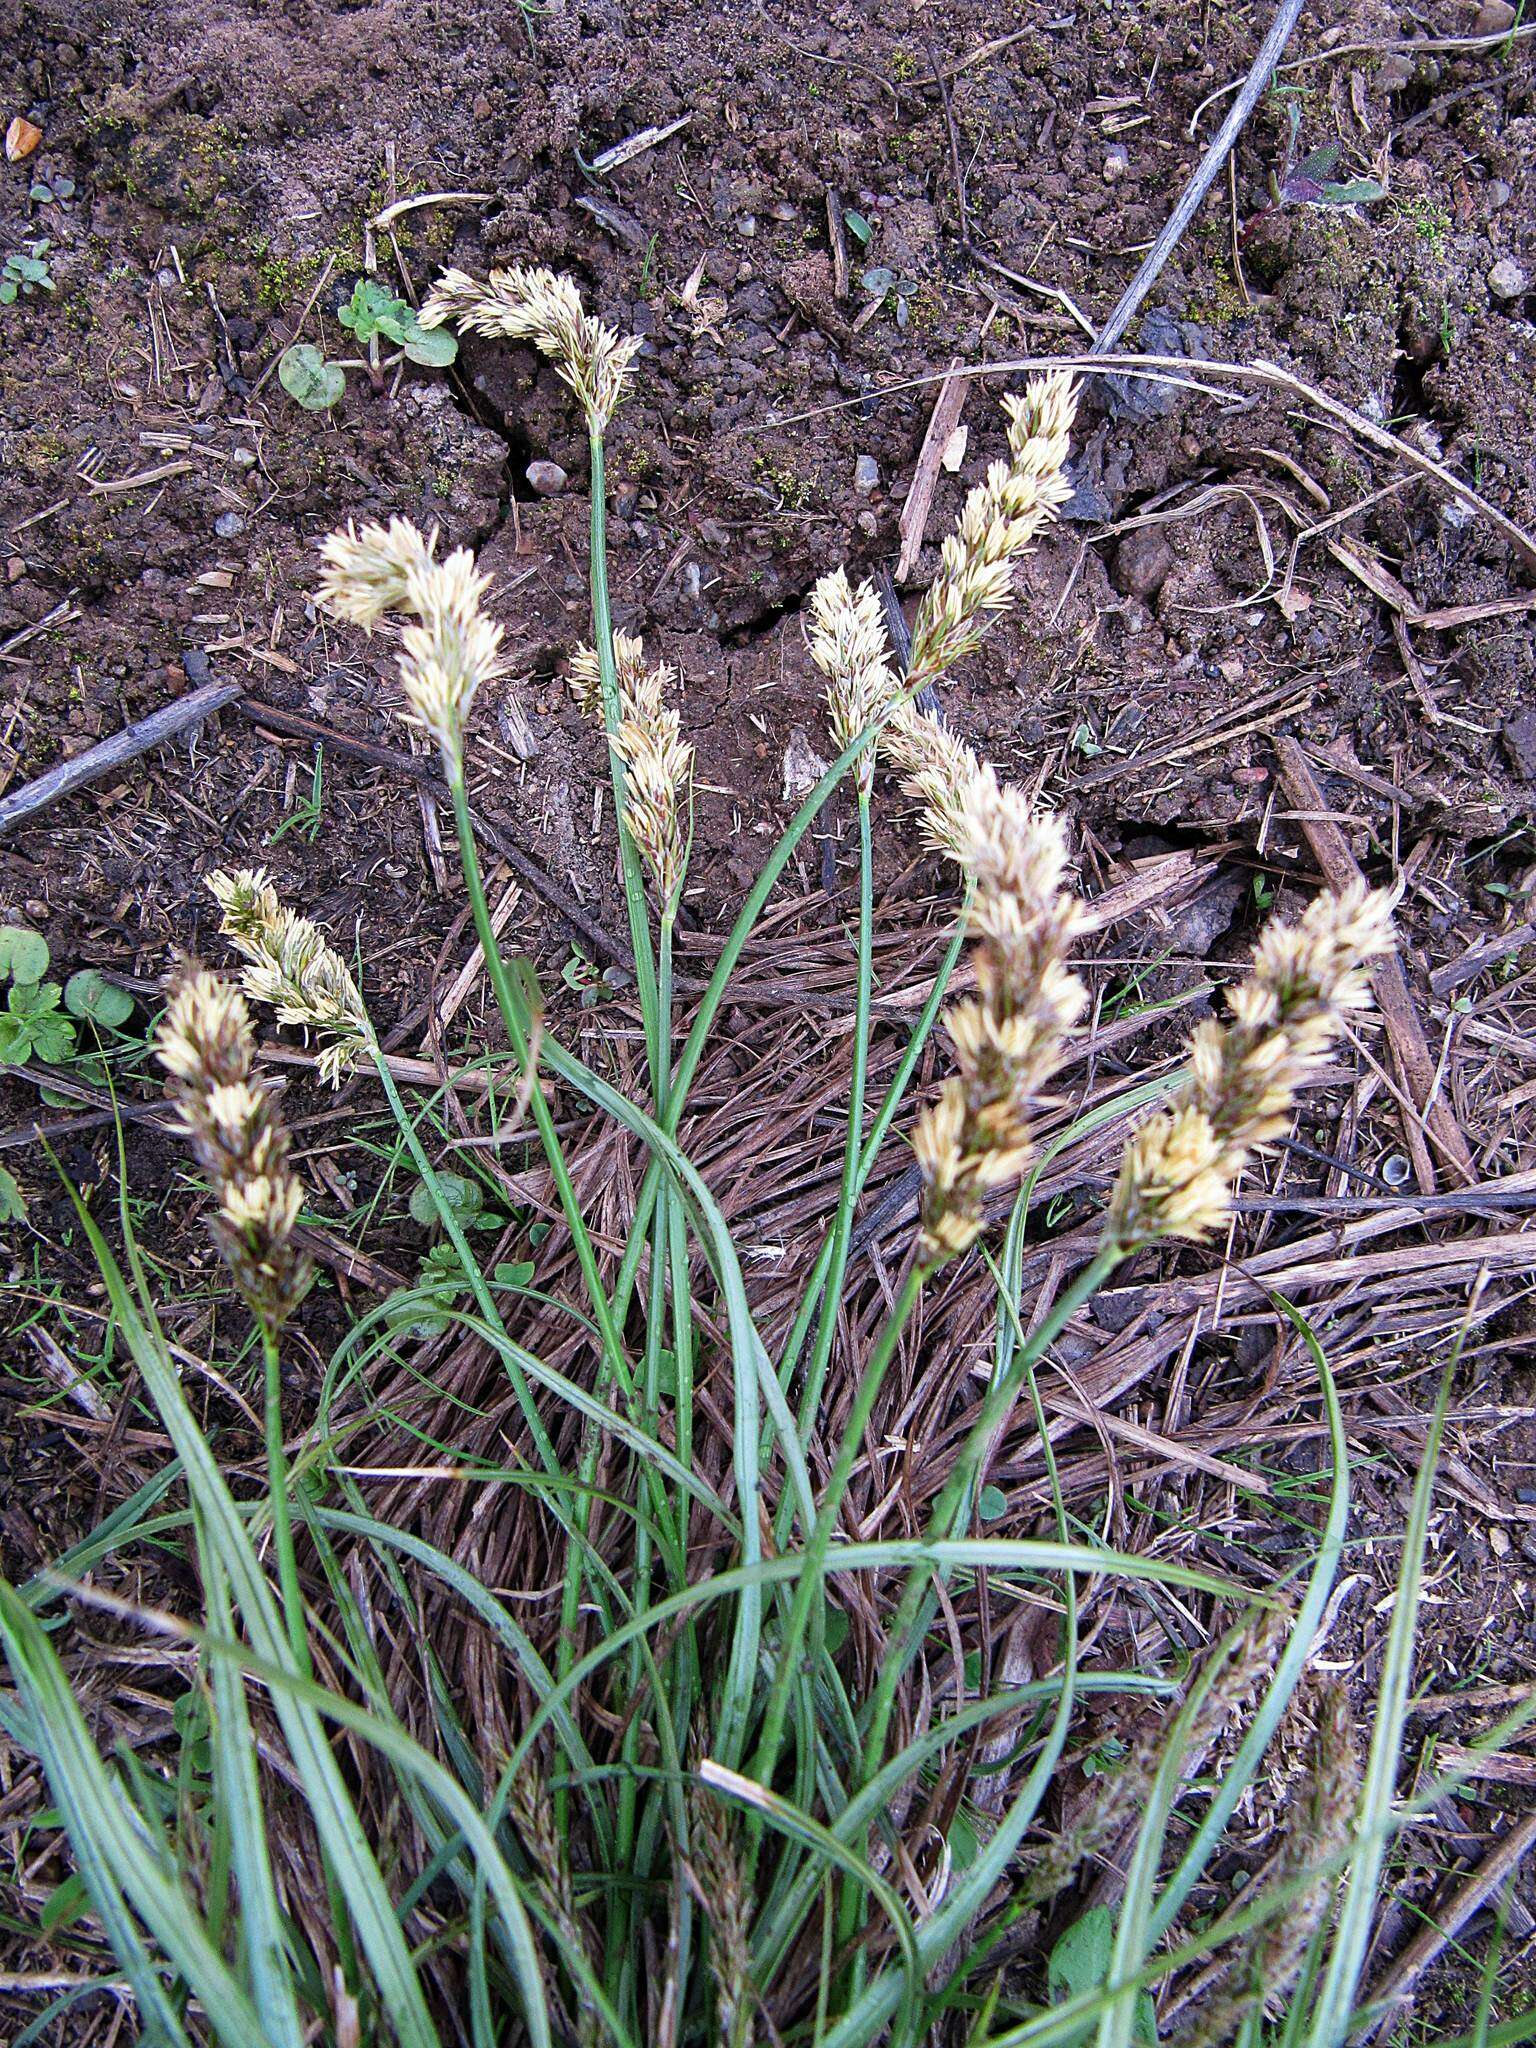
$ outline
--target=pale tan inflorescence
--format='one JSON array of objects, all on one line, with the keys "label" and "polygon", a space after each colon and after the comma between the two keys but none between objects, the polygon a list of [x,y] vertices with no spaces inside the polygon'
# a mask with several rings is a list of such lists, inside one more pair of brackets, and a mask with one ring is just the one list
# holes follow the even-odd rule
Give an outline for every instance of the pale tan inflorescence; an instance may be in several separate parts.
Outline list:
[{"label": "pale tan inflorescence", "polygon": [[[687,851],[687,820],[694,750],[681,736],[680,714],[667,700],[667,692],[677,684],[677,672],[668,663],[647,664],[641,639],[619,632],[614,635],[618,721],[610,740],[625,765],[624,821],[645,862],[662,906],[674,905],[683,877]],[[601,725],[605,722],[600,670],[595,650],[583,644],[572,655],[569,680],[572,694],[583,711]]]},{"label": "pale tan inflorescence", "polygon": [[940,572],[920,605],[907,677],[896,674],[878,596],[867,581],[855,591],[841,568],[821,578],[812,594],[809,641],[813,658],[827,679],[833,734],[840,750],[868,724],[884,718],[877,749],[919,807],[924,841],[969,873],[968,820],[987,811],[986,764],[969,744],[910,701],[915,687],[935,679],[978,645],[989,621],[1012,602],[1014,563],[1069,494],[1065,468],[1078,393],[1070,374],[1062,372],[1031,380],[1023,396],[1005,399],[1010,460],[996,462],[967,498],[956,531],[942,544]]},{"label": "pale tan inflorescence", "polygon": [[[868,581],[854,591],[842,566],[819,579],[810,596],[808,640],[812,657],[826,679],[829,720],[834,744],[840,754],[874,722],[890,713],[900,689],[890,662],[889,643],[878,595]],[[855,772],[859,788],[866,794],[874,781],[875,749],[871,745],[860,758]]]},{"label": "pale tan inflorescence", "polygon": [[923,1179],[919,1259],[933,1266],[967,1248],[984,1226],[988,1196],[1020,1175],[1030,1156],[1029,1111],[1062,1056],[1064,1042],[1087,1000],[1082,982],[1065,967],[1067,952],[1085,920],[1082,906],[1066,887],[1067,849],[1060,821],[1033,813],[1018,792],[1002,789],[989,769],[974,788],[964,827],[975,857],[976,996],[952,1008],[946,1019],[958,1070],[919,1121],[912,1141]]},{"label": "pale tan inflorescence", "polygon": [[1169,1108],[1136,1131],[1126,1151],[1106,1219],[1106,1241],[1127,1249],[1167,1236],[1201,1239],[1220,1226],[1228,1214],[1230,1188],[1256,1149],[1286,1131],[1296,1095],[1317,1080],[1347,1016],[1368,1004],[1367,966],[1393,951],[1392,894],[1360,883],[1315,898],[1296,925],[1271,921],[1257,943],[1250,977],[1231,994],[1231,1021],[1202,1023],[1191,1042],[1188,1076]]},{"label": "pale tan inflorescence", "polygon": [[271,1094],[253,1078],[254,1047],[248,1012],[240,990],[201,968],[186,971],[175,984],[157,1035],[157,1055],[168,1076],[168,1087],[217,1202],[211,1232],[235,1282],[253,1312],[274,1332],[287,1320],[309,1284],[309,1263],[292,1239],[303,1198],[303,1187],[288,1165],[288,1137]]},{"label": "pale tan inflorescence", "polygon": [[[387,527],[373,522],[332,533],[320,543],[323,567],[317,598],[334,616],[371,631],[386,614],[401,613],[413,618],[400,637],[399,677],[410,708],[408,718],[434,738],[451,777],[461,772],[464,730],[478,689],[504,673],[500,658],[503,629],[486,615],[483,604],[489,580],[477,570],[473,554],[462,548],[436,560],[437,530],[426,536],[409,521],[395,517]],[[502,704],[528,744],[526,726],[515,697],[505,693]]]},{"label": "pale tan inflorescence", "polygon": [[371,1050],[375,1041],[362,997],[346,964],[313,922],[282,906],[263,869],[211,873],[205,880],[222,913],[221,930],[244,960],[242,986],[248,999],[273,1005],[278,1021],[315,1031],[322,1041],[317,1070],[334,1087],[355,1062]]},{"label": "pale tan inflorescence", "polygon": [[989,616],[1012,603],[1012,566],[1070,493],[1065,470],[1078,393],[1071,373],[1055,372],[1030,381],[1021,397],[1004,398],[1010,460],[993,462],[985,478],[967,496],[956,531],[943,542],[939,572],[923,599],[914,625],[908,683],[935,680],[978,644]]},{"label": "pale tan inflorescence", "polygon": [[542,267],[514,266],[492,271],[484,282],[452,268],[436,280],[418,319],[427,329],[450,322],[488,337],[529,342],[550,359],[581,402],[593,432],[603,431],[621,401],[633,359],[643,342],[640,336],[623,336],[586,311],[574,281]]}]

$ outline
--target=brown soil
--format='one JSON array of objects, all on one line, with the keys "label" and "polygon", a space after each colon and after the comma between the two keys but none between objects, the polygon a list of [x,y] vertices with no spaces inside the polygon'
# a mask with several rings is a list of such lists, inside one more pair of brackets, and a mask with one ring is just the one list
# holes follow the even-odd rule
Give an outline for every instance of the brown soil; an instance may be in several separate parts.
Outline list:
[{"label": "brown soil", "polygon": [[[684,977],[696,973],[787,817],[786,756],[827,748],[798,614],[823,569],[892,565],[909,480],[943,369],[1075,350],[1115,302],[1213,127],[1206,97],[1245,72],[1267,17],[1248,9],[840,1],[722,9],[550,0],[526,21],[515,6],[0,0],[0,117],[27,113],[45,132],[37,154],[0,172],[0,256],[45,235],[54,288],[0,307],[0,775],[10,789],[211,676],[323,729],[322,817],[300,826],[315,745],[237,711],[30,822],[0,845],[0,917],[44,930],[60,967],[97,966],[148,1000],[178,949],[217,952],[200,877],[229,860],[267,862],[283,892],[360,949],[369,1005],[406,1052],[435,1051],[421,1014],[467,953],[455,867],[433,844],[442,821],[398,772],[345,753],[343,740],[403,748],[387,647],[330,628],[311,607],[316,538],[350,517],[410,516],[483,553],[537,749],[520,761],[493,700],[476,712],[476,805],[608,932],[622,930],[602,755],[563,687],[563,659],[586,631],[586,448],[565,389],[530,353],[469,342],[452,373],[411,370],[379,391],[355,373],[333,414],[303,413],[267,374],[318,283],[304,338],[351,353],[334,313],[362,272],[366,218],[397,196],[492,194],[408,213],[378,247],[381,276],[417,298],[439,266],[531,258],[572,270],[602,314],[649,339],[609,449],[616,618],[682,669],[700,789]],[[1535,874],[1536,650],[1529,565],[1494,525],[1339,426],[1255,383],[1211,396],[1124,379],[1090,385],[1075,439],[1077,497],[1026,566],[1020,604],[945,696],[952,723],[1072,817],[1094,894],[1173,854],[1200,855],[1198,883],[1115,929],[1099,948],[1107,1003],[1177,997],[1241,951],[1270,892],[1316,871],[1275,765],[1276,735],[1300,739],[1356,855],[1376,877],[1406,869],[1410,982],[1449,1101],[1484,1180],[1532,1168],[1531,948],[1519,939]],[[1275,362],[1443,463],[1529,532],[1536,524],[1536,99],[1527,40],[1506,51],[1399,56],[1419,17],[1366,0],[1309,11],[1287,100],[1266,99],[1127,341],[1158,354]],[[1420,1683],[1523,1684],[1536,1669],[1536,1443],[1518,1249],[1468,1350],[1464,1425]],[[124,1448],[82,1473],[76,1432],[36,1418],[37,1359],[22,1345],[0,1423],[3,1568],[28,1572],[146,1475]],[[508,930],[558,997],[554,1022],[625,1057],[625,973],[525,881]],[[1201,1385],[1232,1428],[1288,1416],[1272,1321],[1255,1311],[1167,1390],[1176,1346],[1125,1411],[1161,1428]],[[847,988],[814,954],[848,915],[838,818],[791,869],[780,932],[811,1024],[772,1075],[824,1053],[814,1018]],[[32,1229],[5,1226],[14,1287],[27,1316],[55,1284],[82,1303],[94,1287],[40,1152],[2,1152],[33,1202]],[[1349,174],[1381,176],[1390,196],[1362,209],[1278,208],[1236,246],[1285,150],[1291,104],[1305,150],[1338,139]],[[895,813],[881,820],[892,982],[919,961],[941,917]],[[969,395],[963,468],[941,478],[910,597],[927,582],[965,489],[998,448],[1003,369]],[[1378,1369],[1420,1411],[1448,1309],[1423,1297],[1423,1348],[1371,1358],[1385,1306],[1344,1331],[1364,1415]],[[339,1150],[329,1101],[295,1089],[320,1197],[340,1228],[378,1179],[370,1156]],[[139,1124],[130,1176],[182,1264],[202,1258],[173,1148]],[[1388,1093],[1368,1087],[1358,1116],[1345,1089],[1304,1135],[1377,1171],[1402,1142]],[[1414,1455],[1387,1432],[1360,1534],[1391,1536]],[[727,1021],[748,1101],[775,1010],[748,994]],[[115,1180],[98,1138],[54,1107],[64,1164],[93,1188]],[[973,244],[1044,290],[1013,283],[967,258],[937,64],[946,70]],[[1520,1208],[1413,1227],[1391,1243],[1521,1230]],[[687,116],[688,126],[603,179],[583,171],[609,145]],[[837,294],[828,201],[872,230]],[[745,1217],[761,1163],[720,1141],[724,1190]],[[565,991],[574,942],[609,978],[585,1013]],[[1352,1610],[1363,1669],[1381,1644],[1375,1581]],[[1298,1156],[1285,1187],[1332,1198],[1352,1184]],[[1461,1813],[1474,1832],[1521,1790],[1477,1785]],[[909,286],[864,318],[870,264]],[[564,468],[564,493],[534,497],[530,460]],[[406,1230],[372,1251],[408,1270],[421,1246]],[[1469,31],[1471,1],[1436,14],[1436,36]],[[15,1124],[39,1114],[33,1087],[6,1085]],[[449,1054],[484,1020],[478,992],[455,1024]],[[1147,1045],[1171,1054],[1184,1010]]]}]

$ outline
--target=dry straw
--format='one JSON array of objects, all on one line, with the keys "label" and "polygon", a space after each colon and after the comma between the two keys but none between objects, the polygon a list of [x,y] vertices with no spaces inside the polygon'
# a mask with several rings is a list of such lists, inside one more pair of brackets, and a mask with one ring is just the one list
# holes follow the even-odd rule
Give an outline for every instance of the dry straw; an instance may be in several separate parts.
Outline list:
[{"label": "dry straw", "polygon": [[1286,1131],[1296,1093],[1317,1081],[1347,1016],[1368,1003],[1367,964],[1393,951],[1392,894],[1361,884],[1317,897],[1294,926],[1272,920],[1259,939],[1249,979],[1232,993],[1230,1023],[1202,1023],[1191,1042],[1188,1077],[1167,1111],[1144,1124],[1128,1145],[1106,1218],[1105,1241],[1126,1251],[1164,1237],[1204,1238],[1221,1225],[1228,1213],[1230,1187],[1257,1148]]},{"label": "dry straw", "polygon": [[[461,775],[464,734],[471,707],[481,686],[505,673],[500,657],[503,629],[486,615],[483,603],[488,584],[469,550],[457,549],[438,562],[436,529],[425,536],[409,521],[395,517],[387,527],[373,522],[332,533],[320,543],[323,566],[318,599],[333,615],[370,631],[389,613],[405,613],[415,620],[402,632],[399,656],[400,681],[410,707],[408,720],[427,732],[438,746],[450,778]],[[532,745],[517,698],[507,691],[501,706],[517,728],[513,736],[524,752]]]},{"label": "dry straw", "polygon": [[491,338],[529,342],[550,360],[581,401],[591,432],[601,434],[621,402],[632,362],[643,342],[640,336],[624,336],[586,312],[574,281],[544,268],[515,266],[491,271],[484,283],[459,270],[448,270],[437,279],[418,317],[423,328],[450,323]]},{"label": "dry straw", "polygon": [[305,1294],[310,1264],[292,1240],[303,1197],[302,1185],[288,1166],[289,1139],[272,1095],[253,1078],[254,1044],[246,1003],[237,988],[197,967],[184,973],[174,986],[157,1034],[157,1055],[168,1076],[168,1089],[218,1204],[210,1227],[238,1290],[259,1320],[275,1335]]},{"label": "dry straw", "polygon": [[263,869],[210,873],[206,883],[222,911],[221,930],[246,963],[241,980],[247,998],[272,1005],[280,1022],[315,1031],[323,1041],[318,1062],[320,1077],[335,1087],[357,1059],[372,1051],[374,1038],[360,992],[347,966],[313,922],[282,906]]}]

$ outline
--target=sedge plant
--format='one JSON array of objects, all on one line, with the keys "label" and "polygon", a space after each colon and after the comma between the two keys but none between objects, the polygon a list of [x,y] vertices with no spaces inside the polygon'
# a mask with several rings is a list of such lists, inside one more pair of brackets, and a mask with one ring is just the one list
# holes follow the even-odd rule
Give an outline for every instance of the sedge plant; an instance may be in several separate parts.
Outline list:
[{"label": "sedge plant", "polygon": [[[169,1460],[94,1532],[21,1589],[0,1586],[4,1734],[36,1766],[89,1911],[86,1970],[41,2017],[51,2025],[97,1991],[131,2003],[142,2039],[275,2048],[570,2042],[654,2048],[789,2041],[844,2048],[965,2038],[1009,2048],[1144,2044],[1152,1998],[1166,1997],[1190,2048],[1265,2035],[1340,2048],[1357,2024],[1370,1907],[1401,1812],[1392,1802],[1435,1460],[1420,1470],[1370,1757],[1360,1766],[1343,1701],[1305,1676],[1346,1545],[1350,1482],[1342,1414],[1323,1346],[1300,1310],[1278,1303],[1315,1365],[1329,1443],[1327,1507],[1311,1561],[1294,1584],[1257,1592],[1188,1565],[1116,1551],[1071,1521],[1058,1483],[1039,1383],[1064,1326],[1134,1252],[1209,1238],[1254,1154],[1284,1131],[1391,941],[1389,896],[1346,891],[1264,931],[1225,1020],[1200,1026],[1174,1089],[1129,1084],[1112,1110],[1133,1123],[1094,1248],[1052,1302],[1021,1297],[1038,1103],[1074,1042],[1086,1005],[1068,832],[915,698],[973,652],[1012,599],[1012,567],[1062,502],[1076,391],[1066,375],[1038,378],[1004,408],[1005,453],[970,493],[898,666],[872,591],[837,570],[812,593],[809,654],[826,683],[835,759],[771,850],[689,1019],[677,1004],[672,959],[692,840],[685,683],[610,622],[604,522],[604,442],[638,351],[547,270],[441,277],[419,318],[539,350],[582,406],[592,446],[591,635],[571,671],[606,745],[646,1058],[634,1093],[565,1044],[528,963],[506,955],[489,916],[467,791],[476,697],[507,684],[488,583],[470,555],[397,518],[326,538],[318,594],[338,620],[397,635],[401,711],[435,743],[453,805],[464,888],[517,1083],[580,1282],[549,1324],[480,1260],[433,1161],[427,1110],[401,1087],[355,975],[327,935],[255,868],[208,878],[240,986],[190,966],[173,985],[157,1042],[231,1281],[255,1328],[266,1388],[259,1478],[185,1379],[123,1185],[114,1243],[80,1196],[77,1215]],[[315,1399],[287,1372],[310,1271],[282,1106],[260,1073],[251,1013],[309,1037],[322,1083],[376,1087],[442,1223],[458,1335],[503,1376],[511,1404],[495,1455],[425,1444],[483,1520],[516,1499],[539,1534],[537,1581],[485,1584],[423,1524],[381,1513],[364,1487],[373,1387],[413,1344],[386,1306],[347,1317]],[[859,814],[852,1066],[836,1202],[784,1337],[769,1344],[721,1205],[680,1139],[690,1092],[744,948],[794,850],[845,779]],[[862,1535],[849,1508],[888,1375],[939,1275],[976,1260],[997,1294],[987,1390],[916,1535]],[[960,922],[881,1099],[871,1101],[873,835],[886,772],[959,879]],[[146,1643],[174,1646],[163,1680],[193,1702],[176,1725],[208,1729],[206,1800],[163,1800],[152,1769],[101,1749],[69,1655],[71,1613],[93,1604]],[[908,1258],[859,1353],[847,1346],[853,1218],[877,1157],[907,1129],[922,1188]],[[1089,1660],[1082,1612],[1100,1590],[1176,1589],[1225,1617],[1208,1656],[1173,1674]],[[1053,1662],[1025,1683],[968,1682],[930,1632],[984,1574],[991,1603],[1051,1599],[1060,1621]],[[1305,1755],[1272,1869],[1225,1913],[1190,1912],[1232,1818],[1282,1736]],[[611,1119],[645,1162],[625,1241],[598,1238],[553,1100]],[[1034,1419],[1056,1509],[1048,1534],[978,1534],[975,1508],[996,1443]],[[1067,1747],[1087,1701],[1140,1731],[1089,1807],[1066,1819],[1059,1797]],[[1071,1989],[1017,1962],[1022,1914],[1048,1906],[1076,1946]],[[1081,1876],[1111,1852],[1129,1857],[1123,1906],[1101,1926],[1073,1904]],[[186,1563],[172,1605],[118,1592],[134,1559],[159,1553]],[[706,1364],[727,1376],[727,1442],[703,1444],[694,1391]],[[477,1644],[472,1698],[426,1616],[453,1613]],[[966,1795],[981,1742],[1008,1752],[988,1815]],[[863,1657],[830,1624],[852,1586],[879,1650]],[[935,1882],[925,1794],[943,1775],[952,1786]],[[940,1046],[945,1078],[920,1106],[910,1100],[921,1060]],[[968,948],[972,990],[945,1009],[948,981]],[[294,1881],[307,1853],[322,1881],[304,1898]],[[237,1381],[241,1348],[208,1362]]]}]

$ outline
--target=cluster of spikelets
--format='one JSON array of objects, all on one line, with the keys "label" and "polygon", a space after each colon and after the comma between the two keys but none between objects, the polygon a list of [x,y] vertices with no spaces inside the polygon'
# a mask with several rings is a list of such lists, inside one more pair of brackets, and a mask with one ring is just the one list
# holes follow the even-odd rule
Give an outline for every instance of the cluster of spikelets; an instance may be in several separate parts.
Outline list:
[{"label": "cluster of spikelets", "polygon": [[[984,480],[969,492],[955,530],[943,543],[939,571],[921,601],[913,631],[911,660],[905,678],[897,675],[877,593],[867,581],[855,591],[841,567],[820,579],[811,597],[809,639],[813,658],[825,677],[833,735],[841,751],[871,724],[879,727],[878,749],[919,807],[925,841],[970,873],[969,825],[977,810],[971,794],[986,765],[969,745],[911,702],[916,690],[937,680],[979,644],[989,622],[1013,602],[1013,566],[1071,492],[1065,469],[1078,392],[1070,373],[1058,372],[1031,380],[1022,396],[1004,399],[1010,460],[993,462]],[[866,752],[859,765],[860,787],[867,793],[874,766]]]},{"label": "cluster of spikelets", "polygon": [[966,1249],[984,1226],[989,1195],[1021,1174],[1030,1156],[1029,1110],[1062,1057],[1064,1042],[1087,1001],[1082,982],[1065,968],[1066,955],[1085,918],[1081,904],[1063,885],[1067,863],[1066,837],[1057,819],[1033,813],[1018,791],[1001,786],[989,767],[971,784],[964,824],[972,857],[975,994],[946,1013],[957,1070],[917,1124],[912,1144],[924,1179],[918,1259],[934,1266]]},{"label": "cluster of spikelets", "polygon": [[1250,976],[1231,993],[1229,1022],[1204,1022],[1191,1042],[1187,1077],[1169,1108],[1140,1128],[1128,1146],[1105,1220],[1106,1242],[1127,1250],[1165,1236],[1199,1239],[1218,1227],[1228,1214],[1229,1189],[1255,1150],[1285,1131],[1296,1094],[1317,1081],[1347,1017],[1368,1005],[1367,965],[1393,951],[1392,894],[1360,883],[1314,899],[1297,923],[1269,922],[1256,945]]},{"label": "cluster of spikelets", "polygon": [[[504,673],[500,656],[503,631],[483,610],[488,579],[478,571],[471,551],[458,549],[436,560],[437,532],[425,535],[410,521],[396,517],[386,526],[373,522],[332,533],[320,543],[323,568],[317,595],[321,604],[335,616],[371,632],[387,614],[400,613],[411,617],[400,638],[399,675],[409,707],[408,720],[428,733],[438,747],[450,780],[462,774],[463,738],[469,714],[479,688]],[[505,693],[501,709],[512,722],[514,740],[525,752],[531,745],[515,695]]]},{"label": "cluster of spikelets", "polygon": [[[668,663],[647,664],[640,638],[619,632],[613,635],[617,693],[611,742],[624,764],[624,822],[650,873],[658,901],[665,910],[674,909],[686,869],[689,807],[694,748],[681,737],[680,716],[666,695],[677,683],[677,673]],[[596,650],[581,645],[572,656],[569,683],[578,706],[601,726],[608,723]]]},{"label": "cluster of spikelets", "polygon": [[1278,1905],[1235,1943],[1220,1980],[1195,2003],[1174,2037],[1178,2048],[1213,2048],[1238,2039],[1246,2021],[1259,2012],[1278,2020],[1303,1972],[1312,1942],[1325,1921],[1352,1837],[1361,1776],[1345,1686],[1331,1681],[1295,1702],[1290,1719],[1305,1722],[1305,1764],[1289,1799],[1284,1838],[1263,1880],[1265,1893],[1275,1895]]},{"label": "cluster of spikelets", "polygon": [[293,1312],[308,1285],[310,1264],[292,1240],[304,1190],[288,1164],[289,1140],[272,1094],[253,1078],[254,1042],[247,1007],[239,989],[198,967],[183,973],[174,985],[157,1035],[157,1053],[198,1163],[207,1176],[217,1204],[211,1224],[214,1239],[244,1300],[269,1331],[275,1333]]},{"label": "cluster of spikelets", "polygon": [[322,1041],[317,1065],[321,1078],[336,1087],[356,1060],[373,1050],[374,1036],[360,992],[348,967],[314,923],[282,905],[263,869],[211,873],[206,882],[222,913],[221,930],[245,962],[241,983],[248,999],[272,1005],[280,1022],[314,1031]]},{"label": "cluster of spikelets", "polygon": [[[981,1229],[989,1194],[1016,1178],[1029,1157],[1027,1115],[1082,1008],[1082,988],[1063,963],[1084,914],[1063,883],[1067,857],[1060,827],[1037,816],[968,744],[913,704],[914,692],[976,647],[989,619],[1012,601],[1012,565],[1067,495],[1065,465],[1076,398],[1071,378],[1061,373],[1032,381],[1021,399],[1007,399],[1009,453],[970,494],[918,613],[908,674],[896,674],[878,596],[868,582],[855,591],[841,568],[822,578],[811,596],[808,643],[825,678],[832,734],[841,752],[874,726],[879,750],[919,807],[924,839],[958,866],[972,889],[978,995],[947,1016],[958,1071],[919,1123],[914,1140],[924,1184],[919,1257],[931,1265],[965,1248]],[[1256,1149],[1285,1130],[1296,1093],[1316,1080],[1347,1015],[1367,1002],[1365,967],[1392,950],[1391,897],[1360,885],[1316,900],[1297,925],[1271,924],[1258,943],[1251,977],[1233,996],[1231,1022],[1202,1025],[1191,1046],[1189,1077],[1169,1110],[1142,1127],[1128,1147],[1106,1220],[1106,1242],[1125,1250],[1169,1235],[1200,1239],[1226,1217],[1230,1187]],[[872,748],[858,761],[859,790],[867,798],[873,774]]]},{"label": "cluster of spikelets", "polygon": [[1077,406],[1077,388],[1070,373],[1055,372],[1030,380],[1023,394],[1004,398],[1009,459],[991,464],[983,481],[968,492],[956,530],[942,545],[939,571],[921,603],[913,629],[909,685],[935,680],[978,645],[988,617],[1012,604],[1014,564],[1070,494],[1066,473],[1070,433]]},{"label": "cluster of spikelets", "polygon": [[437,279],[418,317],[421,327],[430,328],[450,323],[488,337],[530,343],[550,360],[581,401],[591,432],[601,434],[621,402],[632,362],[643,342],[640,336],[623,336],[586,311],[572,279],[537,266],[492,270],[484,282],[450,268]]}]

